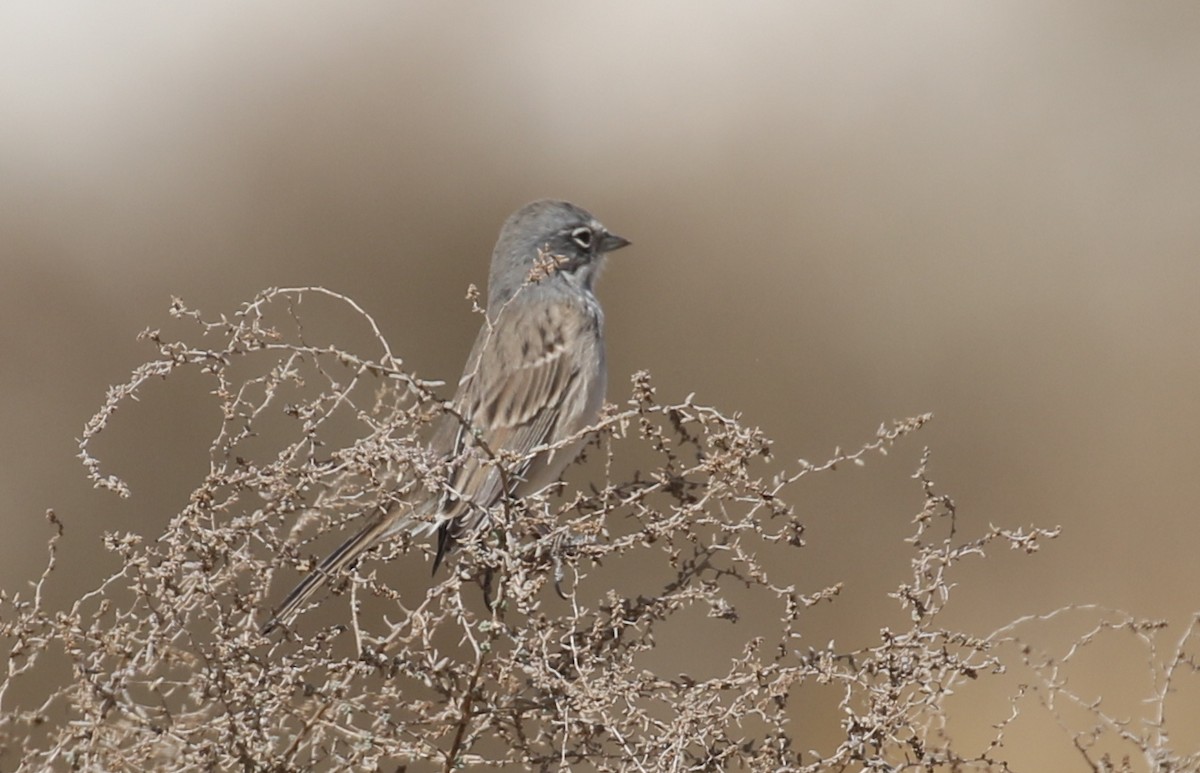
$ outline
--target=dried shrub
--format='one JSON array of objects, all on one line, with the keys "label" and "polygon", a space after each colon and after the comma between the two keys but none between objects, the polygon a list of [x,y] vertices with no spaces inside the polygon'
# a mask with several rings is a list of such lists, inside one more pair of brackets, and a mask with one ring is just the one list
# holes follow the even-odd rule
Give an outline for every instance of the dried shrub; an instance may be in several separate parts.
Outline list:
[{"label": "dried shrub", "polygon": [[[786,498],[803,479],[886,450],[929,420],[927,415],[896,422],[852,452],[838,452],[822,464],[779,465],[764,432],[692,399],[662,403],[646,373],[635,374],[629,399],[605,409],[586,454],[602,461],[594,487],[502,503],[490,532],[463,545],[449,569],[422,586],[392,587],[387,559],[429,560],[429,545],[402,540],[382,547],[333,587],[339,624],[320,626],[307,614],[271,637],[258,633],[272,606],[333,539],[386,499],[441,480],[421,441],[428,422],[446,408],[433,384],[406,371],[369,315],[349,299],[321,288],[269,289],[232,316],[209,319],[175,300],[170,313],[199,335],[199,345],[146,331],[159,354],[113,391],[82,437],[81,458],[95,484],[127,497],[129,486],[105,470],[90,449],[119,406],[158,379],[189,370],[210,379],[222,423],[210,449],[211,470],[161,534],[108,534],[104,546],[121,558],[121,569],[64,609],[51,609],[44,598],[64,529],[55,515],[47,569],[27,593],[0,597],[0,633],[11,646],[0,687],[0,736],[8,769],[162,770],[449,769],[480,765],[583,770],[1005,770],[1006,730],[1034,699],[1061,720],[1089,769],[1196,770],[1197,758],[1172,751],[1166,730],[1165,704],[1185,673],[1195,671],[1195,622],[1163,653],[1157,643],[1163,626],[1083,606],[1049,614],[1092,613],[1101,622],[1075,642],[1078,650],[1105,633],[1125,630],[1147,646],[1155,683],[1145,724],[1115,718],[1069,689],[1061,671],[1072,659],[1042,654],[1019,633],[1047,618],[1025,617],[981,636],[942,625],[956,565],[1001,545],[1032,553],[1058,530],[989,528],[974,538],[960,536],[956,507],[928,476],[928,450],[915,473],[926,503],[913,521],[911,576],[892,594],[910,620],[903,630],[882,629],[877,643],[841,651],[800,645],[805,614],[813,605],[836,603],[840,586],[804,589],[775,580],[764,557],[804,548],[803,527]],[[657,640],[699,616],[737,623],[748,608],[774,622],[745,630],[744,643],[717,674],[667,673]],[[969,682],[1000,676],[1012,667],[1029,672],[984,749],[962,749],[947,729],[947,698]],[[301,321],[300,306],[314,299],[340,303],[364,324],[379,353],[369,357],[314,340]],[[840,690],[842,741],[822,752],[805,749],[794,706],[800,690],[830,684]],[[44,677],[56,673],[37,705],[13,705],[13,685]],[[1062,702],[1085,708],[1091,722],[1077,732],[1063,721]],[[1099,741],[1116,737],[1141,761],[1115,761]]]}]

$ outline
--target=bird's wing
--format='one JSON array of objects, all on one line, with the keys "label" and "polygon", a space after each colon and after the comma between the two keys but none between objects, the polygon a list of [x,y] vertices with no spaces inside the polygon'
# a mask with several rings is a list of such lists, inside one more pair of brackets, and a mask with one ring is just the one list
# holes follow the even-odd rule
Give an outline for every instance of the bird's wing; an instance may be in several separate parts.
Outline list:
[{"label": "bird's wing", "polygon": [[[566,301],[530,307],[505,309],[518,312],[482,327],[453,403],[455,413],[445,415],[432,443],[434,451],[444,456],[450,464],[448,491],[435,511],[439,538],[434,570],[452,544],[478,527],[501,496],[507,479],[510,491],[529,476],[534,465],[546,463],[544,454],[534,460],[528,451],[560,436],[559,427],[571,429],[584,411],[589,380],[597,375],[585,370],[594,345],[596,320],[583,308]],[[366,527],[345,541],[287,595],[274,616],[262,628],[263,634],[290,620],[303,603],[372,547],[405,528],[414,528],[408,513],[393,503],[381,506]],[[514,453],[520,461],[499,466],[492,459],[498,454]],[[583,339],[587,346],[571,345]]]},{"label": "bird's wing", "polygon": [[[589,382],[596,374],[589,372],[588,357],[593,357],[597,323],[584,307],[560,298],[555,302],[506,308],[493,323],[482,328],[453,403],[457,414],[446,417],[449,426],[436,450],[445,449],[453,467],[442,512],[443,522],[436,565],[450,544],[475,529],[506,490],[511,493],[545,461],[544,455],[530,456],[531,449],[561,437],[560,428],[569,428],[584,410]],[[518,461],[497,464],[495,458],[513,455]]]}]

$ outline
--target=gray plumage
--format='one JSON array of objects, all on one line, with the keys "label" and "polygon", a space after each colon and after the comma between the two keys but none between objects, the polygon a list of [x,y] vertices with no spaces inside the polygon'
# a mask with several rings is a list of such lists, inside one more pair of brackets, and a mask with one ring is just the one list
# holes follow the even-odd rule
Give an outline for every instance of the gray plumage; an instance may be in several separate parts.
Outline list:
[{"label": "gray plumage", "polygon": [[[506,220],[492,255],[486,315],[452,401],[453,411],[441,417],[429,447],[451,464],[445,493],[410,506],[381,509],[368,525],[337,548],[285,598],[263,633],[289,621],[303,603],[330,579],[341,574],[371,547],[404,531],[420,534],[438,533],[434,570],[456,543],[486,526],[490,510],[502,499],[506,480],[515,498],[534,493],[554,482],[579,452],[582,438],[556,449],[530,454],[531,449],[561,443],[594,422],[603,403],[606,381],[602,309],[592,290],[606,254],[630,243],[610,232],[588,212],[565,201],[541,200],[521,208]],[[501,472],[485,449],[493,455],[510,452],[522,461]]]}]

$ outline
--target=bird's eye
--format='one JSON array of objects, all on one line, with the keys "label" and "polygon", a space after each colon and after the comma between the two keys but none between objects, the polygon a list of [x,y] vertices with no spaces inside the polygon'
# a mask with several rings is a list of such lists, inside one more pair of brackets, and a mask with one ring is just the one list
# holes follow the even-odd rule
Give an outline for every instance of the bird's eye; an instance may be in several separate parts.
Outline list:
[{"label": "bird's eye", "polygon": [[573,241],[581,248],[586,250],[591,248],[593,241],[593,232],[590,228],[584,227],[580,227],[573,230],[570,235]]}]

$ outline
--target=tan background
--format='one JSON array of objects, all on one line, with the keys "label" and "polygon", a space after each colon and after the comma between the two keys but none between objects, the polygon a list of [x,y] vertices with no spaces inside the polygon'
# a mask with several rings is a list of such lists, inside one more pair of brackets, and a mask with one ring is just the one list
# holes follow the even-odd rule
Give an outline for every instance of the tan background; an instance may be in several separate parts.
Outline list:
[{"label": "tan background", "polygon": [[[691,393],[768,429],[782,458],[819,459],[868,439],[880,422],[928,410],[937,420],[891,456],[811,482],[792,495],[809,527],[810,546],[791,572],[802,590],[844,579],[844,599],[813,613],[811,644],[860,645],[903,618],[884,594],[905,578],[908,556],[900,540],[921,500],[910,474],[924,444],[933,447],[933,477],[958,500],[968,534],[998,525],[1063,524],[1066,534],[1032,559],[1001,552],[964,570],[947,621],[983,635],[1015,616],[1090,601],[1184,624],[1199,606],[1197,544],[1200,342],[1200,8],[1193,3],[1024,3],[756,4],[752,14],[721,3],[552,3],[276,5],[81,4],[73,11],[33,3],[0,7],[0,427],[0,487],[5,493],[0,588],[17,589],[43,565],[44,508],[54,506],[69,526],[60,593],[112,569],[96,538],[104,529],[154,531],[205,471],[204,441],[217,421],[211,408],[158,384],[97,450],[136,490],[128,502],[88,488],[72,442],[111,384],[152,353],[134,334],[164,323],[170,294],[211,312],[228,311],[266,285],[323,284],[352,296],[375,314],[395,349],[424,376],[455,378],[477,322],[462,299],[467,282],[482,283],[495,230],[508,212],[533,197],[564,196],[589,208],[636,245],[614,257],[600,290],[608,312],[613,396],[624,396],[629,373],[649,367],[667,400]],[[1080,690],[1109,694],[1115,712],[1133,713],[1148,690],[1146,665],[1133,648],[1112,647],[1076,676]],[[1043,717],[1026,723],[1010,755],[1026,769],[1083,769],[1064,734]],[[818,714],[796,728],[801,748],[822,748],[838,717]],[[1006,712],[986,686],[963,704],[979,711],[983,728]],[[1178,745],[1197,746],[1194,695],[1175,716]],[[1049,646],[1088,628],[1081,622],[1045,631]]]}]

